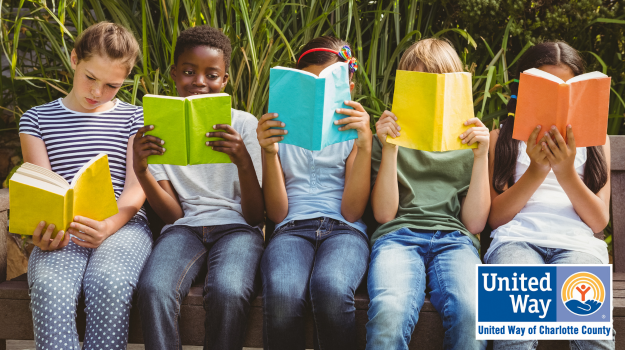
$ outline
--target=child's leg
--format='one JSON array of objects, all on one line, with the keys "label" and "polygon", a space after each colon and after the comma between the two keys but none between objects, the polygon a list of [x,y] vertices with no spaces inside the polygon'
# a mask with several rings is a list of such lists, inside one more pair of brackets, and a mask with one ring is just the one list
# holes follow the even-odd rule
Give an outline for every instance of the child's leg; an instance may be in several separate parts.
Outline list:
[{"label": "child's leg", "polygon": [[418,319],[420,309],[423,305],[425,296],[426,278],[423,256],[429,244],[429,239],[423,235],[413,232],[409,229],[405,228],[387,234],[376,241],[371,252],[367,285],[370,299],[368,314],[369,321],[366,326],[367,336],[366,350],[383,350],[388,349],[407,350],[410,339]]},{"label": "child's leg", "polygon": [[333,224],[324,237],[316,252],[314,266],[310,280],[310,296],[315,324],[318,338],[319,348],[345,350],[356,349],[356,333],[354,295],[364,276],[367,268],[369,255],[369,245],[363,234],[343,223],[330,219]]},{"label": "child's leg", "polygon": [[[593,255],[587,253],[576,251],[560,249],[552,249],[553,254],[548,261],[551,264],[601,264],[601,260]],[[570,345],[572,350],[584,350],[588,349],[597,350],[611,350],[615,349],[615,342],[614,337],[609,337],[609,339],[601,340],[571,340]]]},{"label": "child's leg", "polygon": [[204,292],[204,307],[206,311],[204,350],[240,350],[243,345],[247,323],[247,318],[251,301],[255,294],[256,279],[261,257],[263,252],[263,239],[262,234],[258,229],[243,225],[232,225],[206,227],[209,246],[212,243],[208,253],[208,272],[205,283]]},{"label": "child's leg", "polygon": [[100,246],[93,251],[85,272],[84,281],[84,287],[87,322],[83,349],[120,348],[125,348],[127,344],[129,320],[129,315],[133,293],[135,289],[142,269],[152,249],[152,235],[144,219],[136,216],[114,234],[106,239]]},{"label": "child's leg", "polygon": [[37,246],[32,252],[29,260],[28,271],[29,292],[31,297],[31,308],[33,319],[34,336],[37,349],[52,349],[56,346],[62,346],[63,349],[72,350],[80,350],[78,334],[76,327],[76,307],[81,290],[83,276],[90,254],[90,249],[81,247],[70,240],[68,246],[56,251],[41,251]]},{"label": "child's leg", "polygon": [[286,224],[276,231],[270,241],[261,260],[261,271],[263,287],[264,317],[264,346],[265,350],[283,349],[288,350],[301,350],[305,349],[304,323],[306,310],[309,278],[313,267],[316,245],[316,232],[320,222],[318,218],[311,220],[297,221],[297,224]]},{"label": "child's leg", "polygon": [[147,350],[176,349],[182,349],[180,338],[179,326],[180,305],[188,293],[194,280],[198,279],[202,280],[204,276],[197,276],[206,262],[207,251],[203,242],[203,227],[171,226],[160,235],[140,277],[138,285],[138,305],[140,309],[144,343]]},{"label": "child's leg", "polygon": [[476,265],[481,263],[477,250],[473,245],[471,239],[459,231],[454,231],[448,233],[440,232],[436,233],[432,243],[431,253],[433,257],[427,264],[428,286],[430,290],[430,300],[441,316],[445,330],[444,349],[451,349],[466,350],[473,349],[486,349],[486,340],[475,340],[477,307],[476,300],[476,286],[475,273]]}]

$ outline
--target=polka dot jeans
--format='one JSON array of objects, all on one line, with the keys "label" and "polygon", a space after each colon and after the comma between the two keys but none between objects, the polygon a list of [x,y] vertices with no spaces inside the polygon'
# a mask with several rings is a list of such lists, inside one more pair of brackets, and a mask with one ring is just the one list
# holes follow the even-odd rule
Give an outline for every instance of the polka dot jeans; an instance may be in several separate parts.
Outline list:
[{"label": "polka dot jeans", "polygon": [[36,346],[37,350],[50,349],[79,349],[79,340],[76,325],[76,307],[82,290],[85,298],[86,329],[83,349],[126,349],[128,335],[129,315],[133,293],[142,269],[152,249],[152,236],[145,219],[136,216],[124,226],[95,249],[81,247],[70,241],[69,245],[57,251],[42,251],[38,248],[34,249],[29,259],[28,276]]}]

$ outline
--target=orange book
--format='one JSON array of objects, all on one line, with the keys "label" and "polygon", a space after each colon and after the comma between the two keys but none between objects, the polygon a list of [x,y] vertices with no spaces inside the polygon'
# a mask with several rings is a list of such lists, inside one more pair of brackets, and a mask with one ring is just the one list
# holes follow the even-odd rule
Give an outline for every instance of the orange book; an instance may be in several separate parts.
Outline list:
[{"label": "orange book", "polygon": [[543,131],[555,125],[566,141],[566,125],[571,124],[574,135],[576,147],[586,147],[604,145],[606,140],[608,116],[609,112],[609,99],[611,78],[599,72],[586,73],[575,77],[565,82],[558,77],[538,69],[532,68],[520,74],[513,138],[518,140],[527,141],[536,126],[541,125]]}]

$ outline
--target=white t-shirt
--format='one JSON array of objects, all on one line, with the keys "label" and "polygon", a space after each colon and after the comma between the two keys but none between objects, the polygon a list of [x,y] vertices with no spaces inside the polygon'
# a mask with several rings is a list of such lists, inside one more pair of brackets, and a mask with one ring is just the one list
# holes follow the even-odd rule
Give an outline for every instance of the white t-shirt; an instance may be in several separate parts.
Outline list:
[{"label": "white t-shirt", "polygon": [[[198,226],[210,226],[230,224],[247,224],[242,214],[241,201],[241,190],[237,166],[231,163],[207,164],[181,166],[154,164],[150,164],[148,168],[157,181],[168,180],[176,191],[185,216],[176,221],[173,225]],[[241,136],[253,163],[258,181],[262,185],[262,168],[261,149],[256,136],[257,120],[254,116],[246,112],[232,109],[232,126]]]}]

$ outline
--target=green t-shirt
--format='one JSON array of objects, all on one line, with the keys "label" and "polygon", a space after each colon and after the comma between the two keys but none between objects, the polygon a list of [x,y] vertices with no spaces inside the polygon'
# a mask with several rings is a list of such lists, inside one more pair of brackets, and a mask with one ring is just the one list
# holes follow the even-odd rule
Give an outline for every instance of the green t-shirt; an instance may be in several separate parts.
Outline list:
[{"label": "green t-shirt", "polygon": [[[444,230],[453,231],[458,230],[471,238],[475,247],[479,250],[479,239],[469,232],[459,218],[461,207],[461,197],[466,196],[470,183],[474,157],[472,149],[443,152],[428,152],[399,147],[397,162],[397,173],[399,196],[399,205],[395,219],[379,226],[371,237],[371,244],[384,235],[402,228],[432,231]],[[373,138],[371,182],[372,187],[377,177],[382,157],[382,145],[377,136]]]}]

